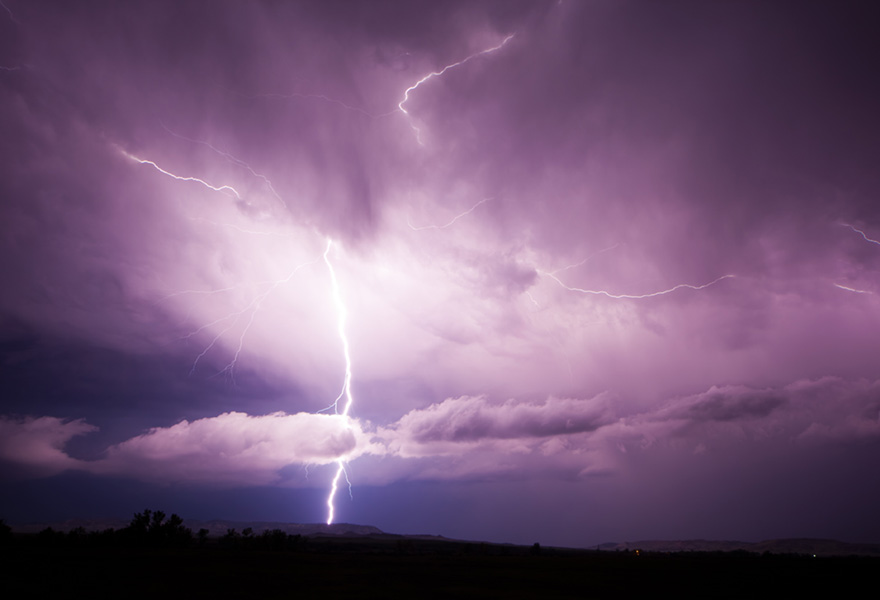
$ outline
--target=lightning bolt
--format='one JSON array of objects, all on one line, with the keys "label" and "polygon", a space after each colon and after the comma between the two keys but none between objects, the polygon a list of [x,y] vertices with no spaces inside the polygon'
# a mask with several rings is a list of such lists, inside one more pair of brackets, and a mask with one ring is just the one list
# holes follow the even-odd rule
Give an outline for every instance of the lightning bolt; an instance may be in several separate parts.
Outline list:
[{"label": "lightning bolt", "polygon": [[[247,315],[247,320],[239,336],[236,348],[230,361],[217,375],[224,373],[232,377],[247,335],[262,304],[279,286],[290,281],[302,268],[316,263],[319,259],[298,265],[285,278],[261,282],[257,285],[267,285],[266,289],[252,298],[244,308],[201,326],[184,337],[189,339],[210,328],[231,319],[231,323],[214,336],[210,343],[196,356],[190,371],[191,376],[195,371],[199,362],[217,343],[220,339],[233,329],[242,317]],[[347,310],[343,301],[336,272],[330,257],[334,244],[329,237],[322,257],[330,275],[333,301],[337,318],[337,332],[341,341],[345,366],[342,389],[332,404],[319,412],[333,409],[336,414],[348,417],[354,399],[351,389],[352,375],[352,365],[349,342],[346,331]],[[165,175],[179,181],[198,183],[214,191],[233,194],[238,199],[242,198],[239,192],[230,185],[215,186],[197,177],[177,175],[159,166],[156,162],[140,158],[120,149],[121,154],[138,163],[149,165]],[[334,501],[340,482],[344,478],[351,496],[351,483],[343,456],[336,461],[337,467],[327,499],[328,514],[327,525],[332,524],[335,514]],[[270,181],[242,161],[208,143],[182,137],[168,130],[173,135],[208,147],[237,165],[245,167],[255,176],[262,178],[272,190]],[[187,294],[200,294],[209,295],[232,291],[237,285],[215,290],[189,290],[167,295],[164,299]],[[345,427],[351,427],[347,418]],[[276,193],[276,197],[283,203],[282,199]],[[244,231],[248,233],[261,233],[257,232]]]},{"label": "lightning bolt", "polygon": [[410,221],[408,217],[407,223],[412,230],[419,231],[430,229],[442,230],[451,226],[460,219],[472,213],[477,208],[484,203],[493,199],[491,198],[485,198],[478,202],[469,209],[455,216],[454,218],[444,225],[439,226],[437,225],[430,225],[415,227]]},{"label": "lightning bolt", "polygon": [[230,192],[241,201],[242,197],[236,189],[228,185],[215,186],[197,177],[185,176],[179,176],[164,169],[154,162],[149,160],[139,158],[123,150],[119,151],[128,158],[142,164],[150,165],[163,174],[180,181],[187,181],[196,182],[214,191],[221,192]]},{"label": "lightning bolt", "polygon": [[834,286],[840,289],[845,290],[851,292],[862,294],[873,294],[875,293],[867,290],[862,290],[850,287],[835,283]]},{"label": "lightning bolt", "polygon": [[700,285],[682,284],[678,284],[668,289],[645,294],[614,294],[605,290],[591,290],[568,286],[552,273],[538,270],[538,272],[551,278],[562,287],[567,290],[592,295],[600,295],[615,299],[644,299],[668,294],[680,289],[684,289],[701,290],[709,287],[725,279],[732,278],[736,276],[731,274],[721,276],[708,283]]},{"label": "lightning bolt", "polygon": [[859,234],[866,241],[873,244],[880,245],[880,241],[869,238],[864,231],[858,229],[852,225],[845,223],[841,223],[841,225],[850,229],[854,232]]},{"label": "lightning bolt", "polygon": [[[327,245],[323,257],[328,269],[331,280],[334,304],[337,315],[337,331],[342,345],[345,367],[342,390],[334,402],[324,410],[333,409],[337,413],[347,417],[353,402],[353,396],[351,390],[352,373],[349,343],[346,333],[345,327],[347,316],[347,311],[342,298],[334,267],[330,259],[330,252],[333,246],[333,241],[328,238]],[[351,482],[348,476],[343,458],[338,458],[337,463],[337,470],[332,482],[326,503],[328,511],[327,525],[332,524],[335,514],[334,500],[338,489],[340,480],[344,475],[351,495]],[[345,401],[342,412],[339,411],[339,403],[344,397]]]},{"label": "lightning bolt", "polygon": [[8,14],[10,19],[15,25],[20,26],[21,24],[15,17],[11,10],[0,0],[0,7],[2,7]]},{"label": "lightning bolt", "polygon": [[490,48],[474,53],[459,61],[447,65],[438,71],[429,73],[405,90],[402,100],[398,104],[399,111],[406,115],[409,121],[410,126],[416,134],[416,139],[420,145],[424,145],[421,139],[421,131],[412,121],[410,113],[406,110],[405,105],[409,100],[410,94],[416,90],[419,86],[433,78],[441,76],[449,70],[462,65],[476,58],[486,54],[492,53],[504,47],[514,36],[514,34],[510,34],[499,44]]},{"label": "lightning bolt", "polygon": [[193,139],[179,134],[173,131],[163,124],[160,125],[171,135],[179,139],[204,146],[223,157],[228,161],[235,165],[245,169],[255,177],[262,180],[275,198],[287,209],[286,203],[275,189],[270,179],[265,175],[256,171],[246,162],[223,150],[219,149],[207,141]]}]

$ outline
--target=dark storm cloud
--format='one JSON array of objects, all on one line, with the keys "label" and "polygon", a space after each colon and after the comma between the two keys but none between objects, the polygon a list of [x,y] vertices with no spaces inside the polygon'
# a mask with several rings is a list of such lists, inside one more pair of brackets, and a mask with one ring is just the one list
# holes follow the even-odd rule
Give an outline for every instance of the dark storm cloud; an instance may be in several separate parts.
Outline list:
[{"label": "dark storm cloud", "polygon": [[492,439],[506,439],[566,435],[593,431],[610,421],[602,399],[582,400],[551,398],[542,403],[525,403],[512,400],[499,404],[490,402],[486,397],[471,398],[462,397],[455,399],[449,399],[428,409],[413,411],[402,417],[396,425],[396,434],[419,443],[428,443],[438,441],[465,442]]},{"label": "dark storm cloud", "polygon": [[726,395],[722,393],[712,394],[699,403],[691,406],[687,409],[687,415],[698,421],[704,420],[731,421],[746,418],[758,418],[765,417],[785,403],[785,398],[767,396],[758,392],[753,395],[749,395],[737,397]]}]

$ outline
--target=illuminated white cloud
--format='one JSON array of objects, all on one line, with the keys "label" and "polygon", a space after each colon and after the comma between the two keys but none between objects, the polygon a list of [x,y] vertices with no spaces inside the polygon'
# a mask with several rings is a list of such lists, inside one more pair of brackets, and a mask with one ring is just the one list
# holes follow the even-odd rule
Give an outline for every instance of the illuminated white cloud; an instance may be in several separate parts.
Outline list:
[{"label": "illuminated white cloud", "polygon": [[320,465],[332,463],[341,458],[352,460],[366,453],[382,451],[371,442],[357,421],[338,415],[300,413],[294,414],[277,413],[259,416],[253,416],[238,412],[231,412],[209,418],[181,422],[166,428],[156,428],[109,448],[105,458],[92,464],[91,469],[98,473],[124,475],[155,481],[176,481],[239,484],[276,484],[280,479],[278,472],[288,465]]}]

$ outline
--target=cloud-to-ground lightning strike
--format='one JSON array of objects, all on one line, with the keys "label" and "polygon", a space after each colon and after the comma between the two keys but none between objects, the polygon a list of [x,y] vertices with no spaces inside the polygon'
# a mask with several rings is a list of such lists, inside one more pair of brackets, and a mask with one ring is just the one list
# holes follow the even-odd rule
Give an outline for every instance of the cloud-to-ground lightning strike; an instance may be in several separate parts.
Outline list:
[{"label": "cloud-to-ground lightning strike", "polygon": [[724,275],[712,281],[702,285],[682,284],[678,284],[668,289],[645,294],[614,294],[605,290],[591,290],[568,286],[564,283],[552,273],[538,270],[538,273],[548,276],[562,287],[567,290],[584,294],[605,296],[614,299],[644,299],[668,294],[680,289],[684,289],[701,290],[709,287],[725,279],[732,278],[736,276],[731,274]]},{"label": "cloud-to-ground lightning strike", "polygon": [[[318,261],[316,260],[296,266],[286,277],[280,279],[260,282],[269,286],[263,292],[258,294],[241,310],[231,313],[204,325],[187,335],[185,339],[191,338],[206,329],[232,318],[232,323],[220,331],[194,360],[190,375],[194,372],[199,362],[238,322],[243,315],[249,313],[247,322],[239,335],[238,344],[231,360],[218,374],[223,373],[232,376],[236,365],[244,346],[244,341],[263,301],[280,285],[287,282],[301,269]],[[343,301],[336,273],[329,255],[335,244],[328,237],[323,259],[330,275],[333,300],[337,318],[337,330],[342,346],[345,367],[342,389],[332,404],[321,412],[332,408],[337,415],[347,417],[353,403],[353,397],[351,389],[352,373],[352,365],[349,343],[345,328],[347,316],[347,310]],[[229,185],[215,186],[199,178],[188,176],[179,176],[160,167],[156,162],[140,158],[120,149],[124,156],[141,164],[148,164],[163,174],[179,181],[194,181],[216,192],[231,193],[238,199],[243,198],[236,189]],[[335,516],[334,500],[341,480],[344,476],[351,495],[351,484],[343,457],[336,461],[337,467],[326,502],[328,510],[327,525],[332,524]],[[255,176],[262,178],[282,204],[285,204],[272,187],[269,180],[252,169],[249,165],[227,153],[219,150],[208,143],[181,137],[168,130],[171,134],[182,139],[205,145],[234,163],[247,169]],[[208,291],[187,291],[171,294],[165,298],[188,293],[209,294],[221,293],[235,288],[231,287]],[[341,410],[339,401],[344,401]],[[344,426],[349,427],[347,418]]]},{"label": "cloud-to-ground lightning strike", "polygon": [[236,189],[228,185],[215,186],[199,178],[188,176],[179,176],[168,171],[162,168],[155,162],[137,157],[123,150],[119,150],[124,156],[141,164],[146,164],[150,165],[163,174],[180,181],[191,181],[196,182],[212,190],[219,192],[230,192],[241,201],[242,197]]},{"label": "cloud-to-ground lightning strike", "polygon": [[410,126],[416,134],[416,138],[419,144],[423,146],[420,129],[413,124],[411,116],[404,106],[408,102],[411,92],[415,91],[418,87],[432,78],[441,76],[447,71],[468,62],[477,57],[494,52],[504,47],[514,36],[514,34],[510,34],[499,44],[493,47],[472,54],[461,60],[447,65],[438,71],[429,73],[405,90],[403,98],[398,104],[398,108],[409,120]]},{"label": "cloud-to-ground lightning strike", "polygon": [[865,232],[857,228],[850,224],[845,223],[841,223],[841,225],[850,229],[854,232],[859,234],[864,240],[868,242],[876,245],[880,245],[880,241],[872,239],[867,236]]},{"label": "cloud-to-ground lightning strike", "polygon": [[[337,314],[337,329],[342,344],[345,367],[342,391],[331,406],[337,414],[347,417],[353,402],[353,396],[351,391],[352,371],[349,344],[345,328],[347,311],[343,302],[335,270],[329,256],[331,250],[334,242],[329,238],[323,257],[328,269],[331,280],[334,304]],[[332,524],[335,514],[334,500],[339,484],[340,478],[344,476],[351,492],[351,484],[345,466],[344,460],[341,458],[337,460],[337,471],[332,481],[326,504],[328,509],[327,525]],[[345,399],[342,411],[339,411],[339,400]]]},{"label": "cloud-to-ground lightning strike", "polygon": [[477,208],[484,203],[493,199],[491,198],[485,198],[478,202],[469,209],[453,217],[448,223],[438,226],[439,225],[413,226],[411,222],[407,217],[407,223],[410,228],[415,231],[420,231],[430,229],[442,230],[451,226],[460,219],[472,213]]}]

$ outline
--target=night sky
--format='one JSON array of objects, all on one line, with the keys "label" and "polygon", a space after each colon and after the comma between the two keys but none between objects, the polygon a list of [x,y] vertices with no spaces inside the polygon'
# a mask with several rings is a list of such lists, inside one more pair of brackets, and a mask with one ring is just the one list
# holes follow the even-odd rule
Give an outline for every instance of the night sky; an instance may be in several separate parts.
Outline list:
[{"label": "night sky", "polygon": [[[578,546],[637,539],[826,537],[855,542],[880,541],[880,42],[880,11],[873,2],[625,1],[354,2],[112,1],[54,2],[3,0],[0,11],[0,516],[13,524],[81,517],[126,517],[148,507],[188,518],[324,522],[328,489],[342,459],[352,488],[341,478],[334,521],[374,525],[388,531],[507,542]],[[346,342],[349,349],[352,405],[345,415]]]}]

